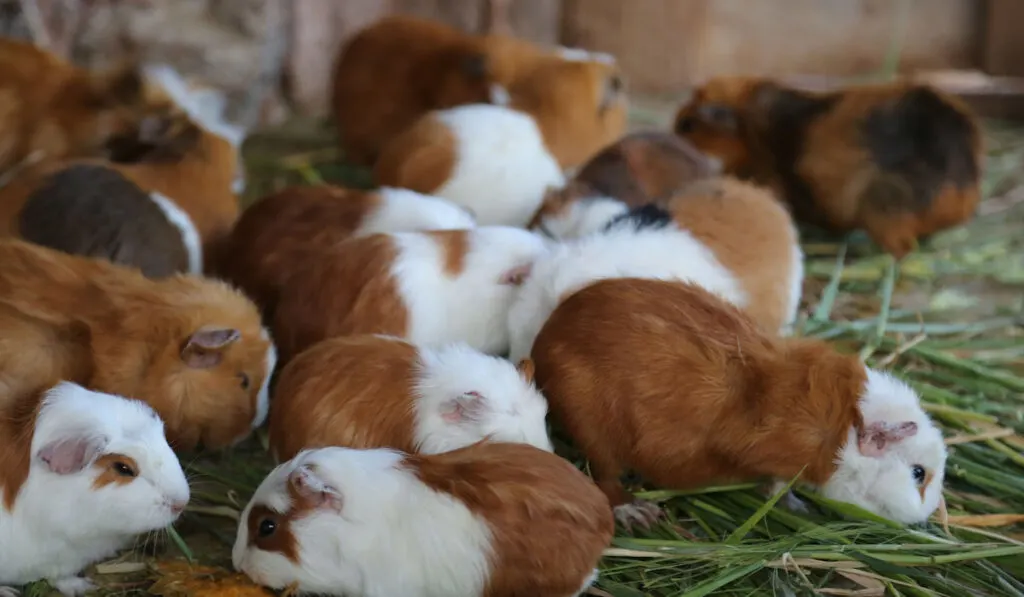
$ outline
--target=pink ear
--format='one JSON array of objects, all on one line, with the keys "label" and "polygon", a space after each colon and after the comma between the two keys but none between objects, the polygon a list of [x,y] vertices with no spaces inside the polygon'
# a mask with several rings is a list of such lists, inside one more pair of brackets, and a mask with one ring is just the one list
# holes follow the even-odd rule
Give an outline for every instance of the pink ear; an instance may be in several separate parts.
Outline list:
[{"label": "pink ear", "polygon": [[237,329],[227,328],[203,327],[192,334],[183,349],[181,355],[182,359],[189,367],[198,368],[209,368],[218,365],[223,359],[223,349],[240,339],[240,333]]},{"label": "pink ear", "polygon": [[39,450],[37,457],[46,464],[50,471],[57,474],[64,475],[80,472],[97,458],[108,441],[104,438],[81,436],[67,438],[56,440],[45,445]]},{"label": "pink ear", "polygon": [[468,420],[473,420],[478,418],[484,406],[484,400],[482,395],[475,391],[470,391],[465,393],[454,399],[444,402],[441,407],[441,415],[443,420],[448,423],[459,423]]},{"label": "pink ear", "polygon": [[524,282],[531,272],[532,268],[532,264],[525,264],[514,267],[508,271],[504,272],[500,280],[501,284],[519,286]]},{"label": "pink ear", "polygon": [[342,507],[342,500],[340,494],[333,488],[329,486],[320,479],[310,465],[303,465],[292,472],[289,477],[289,483],[295,494],[314,507],[328,507],[340,511]]},{"label": "pink ear", "polygon": [[876,422],[868,425],[858,433],[858,447],[861,454],[871,457],[878,457],[884,454],[890,445],[916,435],[918,428],[915,422],[908,421],[896,424],[892,424],[884,422]]}]

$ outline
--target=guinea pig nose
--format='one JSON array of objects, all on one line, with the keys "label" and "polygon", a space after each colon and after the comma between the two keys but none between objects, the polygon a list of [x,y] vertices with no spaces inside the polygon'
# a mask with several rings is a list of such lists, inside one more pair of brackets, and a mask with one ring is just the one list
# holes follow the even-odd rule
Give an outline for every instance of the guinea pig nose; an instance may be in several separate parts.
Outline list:
[{"label": "guinea pig nose", "polygon": [[173,515],[180,515],[185,509],[187,505],[188,501],[176,501],[178,500],[168,502],[168,507]]}]

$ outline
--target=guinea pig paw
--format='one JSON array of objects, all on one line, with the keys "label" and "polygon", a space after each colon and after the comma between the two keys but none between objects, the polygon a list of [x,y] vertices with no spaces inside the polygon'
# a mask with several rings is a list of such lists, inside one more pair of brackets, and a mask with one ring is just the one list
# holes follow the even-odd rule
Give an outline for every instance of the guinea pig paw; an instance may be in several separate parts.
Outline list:
[{"label": "guinea pig paw", "polygon": [[66,597],[81,597],[87,592],[96,588],[96,585],[87,579],[82,577],[70,577],[54,580],[48,580],[50,584]]},{"label": "guinea pig paw", "polygon": [[649,530],[653,524],[663,517],[664,513],[657,504],[644,500],[635,500],[631,503],[619,505],[613,509],[615,518],[628,532],[633,532],[633,525],[639,525],[645,529]]},{"label": "guinea pig paw", "polygon": [[802,514],[806,514],[810,512],[810,508],[807,502],[797,496],[794,492],[790,490],[780,500],[784,508],[792,512]]},{"label": "guinea pig paw", "polygon": [[0,586],[0,597],[21,597],[21,591],[17,588],[5,586]]}]

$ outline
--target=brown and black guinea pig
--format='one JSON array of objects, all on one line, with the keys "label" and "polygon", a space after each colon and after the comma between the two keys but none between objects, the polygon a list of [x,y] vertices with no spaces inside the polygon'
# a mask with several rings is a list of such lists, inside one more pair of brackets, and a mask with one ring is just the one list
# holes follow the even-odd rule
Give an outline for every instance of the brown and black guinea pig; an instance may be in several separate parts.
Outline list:
[{"label": "brown and black guinea pig", "polygon": [[983,165],[983,140],[975,117],[963,102],[925,85],[902,82],[849,87],[833,92],[810,92],[787,87],[769,80],[752,78],[715,78],[704,84],[676,115],[674,132],[723,162],[724,171],[769,185],[788,202],[797,220],[842,232],[863,228],[877,244],[898,259],[915,249],[919,239],[972,219],[980,196],[979,180]]}]

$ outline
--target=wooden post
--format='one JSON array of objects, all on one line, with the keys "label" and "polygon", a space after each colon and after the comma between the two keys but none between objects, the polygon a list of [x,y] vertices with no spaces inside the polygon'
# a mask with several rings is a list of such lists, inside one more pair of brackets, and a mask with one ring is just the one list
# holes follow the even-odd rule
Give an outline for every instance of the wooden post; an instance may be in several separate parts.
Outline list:
[{"label": "wooden post", "polygon": [[983,53],[983,66],[988,75],[1024,77],[1024,0],[987,0],[987,10],[986,29]]}]

